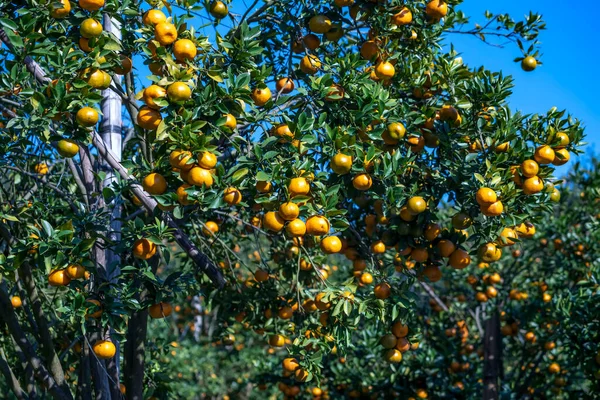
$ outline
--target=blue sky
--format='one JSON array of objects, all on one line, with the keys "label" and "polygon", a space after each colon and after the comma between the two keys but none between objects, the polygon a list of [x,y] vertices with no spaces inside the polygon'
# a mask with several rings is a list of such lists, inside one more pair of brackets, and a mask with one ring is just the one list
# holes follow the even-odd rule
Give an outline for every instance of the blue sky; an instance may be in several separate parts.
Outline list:
[{"label": "blue sky", "polygon": [[522,19],[530,10],[542,14],[548,28],[542,32],[539,39],[542,43],[542,66],[530,73],[522,71],[519,64],[511,61],[521,53],[516,46],[509,45],[503,49],[493,48],[468,35],[453,35],[449,37],[457,51],[461,52],[465,63],[472,67],[483,65],[492,70],[502,71],[506,75],[512,75],[515,79],[515,86],[510,102],[512,107],[527,113],[542,113],[554,106],[560,109],[566,109],[574,116],[585,123],[588,149],[600,150],[600,113],[597,105],[598,101],[593,98],[600,89],[600,81],[595,75],[594,71],[600,58],[597,53],[597,45],[593,45],[600,34],[600,28],[595,13],[590,12],[590,2],[579,1],[561,2],[555,0],[505,0],[493,2],[486,2],[475,0],[467,0],[459,7],[470,17],[472,23],[486,21],[483,15],[486,9],[494,13],[509,13],[517,20]]}]

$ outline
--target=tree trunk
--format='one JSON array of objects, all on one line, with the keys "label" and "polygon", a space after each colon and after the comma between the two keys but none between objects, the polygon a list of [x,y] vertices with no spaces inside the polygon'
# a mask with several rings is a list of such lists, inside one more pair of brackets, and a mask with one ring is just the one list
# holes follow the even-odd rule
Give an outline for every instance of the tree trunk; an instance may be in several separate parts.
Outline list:
[{"label": "tree trunk", "polygon": [[497,400],[499,396],[499,382],[502,372],[502,340],[500,328],[500,316],[497,308],[491,317],[485,323],[484,346],[484,373],[483,400]]}]

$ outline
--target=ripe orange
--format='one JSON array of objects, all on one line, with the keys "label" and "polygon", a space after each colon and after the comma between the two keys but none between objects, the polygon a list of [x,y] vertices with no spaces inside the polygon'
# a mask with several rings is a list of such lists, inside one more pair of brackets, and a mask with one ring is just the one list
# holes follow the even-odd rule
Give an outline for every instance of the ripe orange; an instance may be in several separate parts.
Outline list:
[{"label": "ripe orange", "polygon": [[219,227],[217,223],[213,221],[207,221],[204,225],[203,229],[202,230],[203,234],[208,237],[214,236],[219,231]]},{"label": "ripe orange", "polygon": [[427,204],[423,198],[423,197],[418,196],[414,196],[409,199],[406,205],[407,206],[407,210],[413,215],[417,215],[425,211],[427,207]]},{"label": "ripe orange", "polygon": [[254,277],[257,282],[264,282],[268,280],[269,279],[269,275],[268,272],[262,269],[256,269],[258,270],[254,273]]},{"label": "ripe orange", "polygon": [[386,299],[390,297],[391,293],[391,287],[388,283],[384,282],[381,283],[375,286],[374,290],[374,294],[376,298],[381,299]]},{"label": "ripe orange", "polygon": [[57,150],[60,155],[67,158],[71,158],[78,154],[79,148],[76,142],[68,139],[63,139],[57,142]]},{"label": "ripe orange", "polygon": [[113,70],[116,74],[121,75],[125,75],[131,71],[133,67],[132,60],[128,57],[124,55],[120,55],[120,65],[113,68]]},{"label": "ripe orange", "polygon": [[188,194],[186,191],[187,188],[191,187],[191,185],[190,185],[186,183],[183,184],[177,188],[176,193],[178,198],[178,202],[182,205],[190,205],[191,203],[188,199]]},{"label": "ripe orange", "polygon": [[519,237],[530,238],[534,236],[536,231],[536,229],[534,225],[530,223],[521,223],[520,225],[516,226],[516,230],[518,234]]},{"label": "ripe orange", "polygon": [[265,229],[275,232],[278,232],[282,230],[285,222],[278,213],[273,211],[269,211],[264,215],[263,220],[263,225]]},{"label": "ripe orange", "polygon": [[79,48],[83,51],[87,53],[91,52],[94,49],[90,47],[89,43],[89,39],[81,37],[80,37],[78,41]]},{"label": "ripe orange", "polygon": [[425,239],[431,242],[435,240],[441,233],[441,227],[437,224],[430,223],[427,226],[424,233]]},{"label": "ripe orange", "polygon": [[553,161],[552,160],[552,164],[558,166],[566,164],[570,159],[570,154],[567,149],[563,148],[555,150],[555,157]]},{"label": "ripe orange", "polygon": [[310,191],[310,185],[307,180],[303,177],[297,177],[291,179],[288,187],[288,192],[291,197],[302,195],[307,195]]},{"label": "ripe orange", "polygon": [[548,368],[548,372],[552,374],[557,374],[561,371],[560,366],[558,363],[551,363]]},{"label": "ripe orange", "polygon": [[236,205],[240,203],[242,199],[242,195],[241,193],[237,188],[233,187],[229,187],[224,190],[223,195],[223,201],[229,205]]},{"label": "ripe orange", "polygon": [[89,11],[96,11],[103,7],[106,1],[102,0],[79,0],[79,6],[83,9]]},{"label": "ripe orange", "polygon": [[316,35],[312,34],[307,34],[302,38],[303,44],[304,42],[305,47],[311,50],[315,50],[320,46],[321,42],[319,38]]},{"label": "ripe orange", "polygon": [[402,338],[407,336],[409,331],[409,330],[408,326],[403,324],[399,321],[396,321],[392,326],[392,333],[398,338]]},{"label": "ripe orange", "polygon": [[174,82],[168,86],[167,91],[167,95],[170,101],[176,103],[181,103],[186,101],[190,99],[192,95],[191,89],[188,85],[183,82]]},{"label": "ripe orange", "polygon": [[410,350],[410,344],[406,338],[399,338],[397,341],[396,347],[394,347],[402,353],[404,353]]},{"label": "ripe orange", "polygon": [[85,79],[88,84],[93,88],[97,89],[101,89],[103,90],[109,87],[111,82],[111,76],[107,73],[99,69],[92,71],[88,70],[85,71]]},{"label": "ripe orange", "polygon": [[167,91],[163,87],[156,85],[151,85],[144,89],[142,95],[142,99],[148,107],[158,110],[162,107],[154,102],[154,99],[166,97]]},{"label": "ripe orange", "polygon": [[285,339],[282,335],[276,334],[275,335],[271,335],[269,338],[269,345],[271,345],[273,347],[283,347],[285,343]]},{"label": "ripe orange", "polygon": [[376,65],[375,69],[375,73],[378,78],[384,80],[388,80],[392,78],[395,74],[395,69],[393,65],[389,62],[385,61],[387,62],[381,62]]},{"label": "ripe orange", "polygon": [[494,190],[491,189],[486,187],[479,188],[476,194],[476,199],[477,203],[481,206],[488,205],[496,202],[497,200],[497,196]]},{"label": "ripe orange", "polygon": [[294,133],[292,132],[287,124],[278,124],[274,129],[274,135],[281,137],[292,138],[294,137]]},{"label": "ripe orange", "polygon": [[103,28],[101,23],[92,18],[89,18],[84,20],[81,24],[80,28],[80,32],[81,36],[87,39],[98,37],[102,34]]},{"label": "ripe orange", "polygon": [[300,219],[296,218],[288,223],[286,227],[286,231],[289,236],[292,237],[300,237],[305,235],[307,230],[306,224]]},{"label": "ripe orange", "polygon": [[532,56],[526,56],[521,62],[521,66],[524,71],[529,72],[530,72],[536,69],[538,64],[536,59]]},{"label": "ripe orange", "polygon": [[188,39],[179,39],[174,42],[173,47],[173,53],[176,60],[182,62],[192,60],[196,57],[197,53],[197,49],[195,43]]},{"label": "ripe orange", "polygon": [[545,145],[538,147],[535,151],[534,155],[534,159],[540,164],[544,165],[549,164],[553,162],[555,158],[555,153],[553,149],[549,146],[548,145]]},{"label": "ripe orange", "polygon": [[331,169],[338,175],[344,175],[350,172],[352,165],[353,157],[349,156],[342,153],[337,153],[331,160],[330,165]]},{"label": "ripe orange", "polygon": [[463,269],[467,267],[471,263],[471,259],[469,253],[462,249],[457,249],[450,255],[449,262],[450,266],[456,269]]},{"label": "ripe orange", "polygon": [[255,185],[256,190],[260,193],[268,193],[272,191],[272,183],[268,181],[257,181]]},{"label": "ripe orange", "polygon": [[151,194],[155,195],[159,195],[165,193],[167,188],[167,183],[163,176],[157,173],[151,173],[145,177],[142,182],[142,185],[145,191]]},{"label": "ripe orange", "polygon": [[451,241],[446,239],[443,239],[438,242],[437,246],[439,250],[442,257],[450,257],[450,255],[454,252],[456,248],[455,244]]},{"label": "ripe orange", "polygon": [[543,190],[544,186],[542,179],[537,176],[533,176],[535,177],[527,178],[523,183],[523,184],[522,188],[524,193],[528,195],[535,194],[540,192]]},{"label": "ripe orange", "polygon": [[326,34],[325,32],[325,37],[329,40],[335,42],[339,41],[344,35],[345,32],[341,24],[337,23],[333,23],[335,24],[332,24],[331,28]]},{"label": "ripe orange", "polygon": [[395,122],[388,125],[386,130],[391,138],[395,140],[399,140],[403,138],[405,136],[406,130],[405,126],[401,123],[399,122]]},{"label": "ripe orange", "polygon": [[11,299],[11,303],[14,309],[15,308],[20,308],[22,305],[22,301],[20,297],[18,296],[12,296]]},{"label": "ripe orange", "polygon": [[287,94],[293,91],[295,87],[293,80],[289,77],[284,77],[277,80],[276,85],[276,90],[278,93]]},{"label": "ripe orange", "polygon": [[303,57],[300,63],[300,70],[304,73],[308,75],[312,75],[316,73],[320,69],[322,64],[319,58],[315,55],[310,54]]},{"label": "ripe orange", "polygon": [[210,6],[209,11],[212,16],[217,19],[222,19],[226,17],[229,13],[227,5],[221,1],[217,0],[218,1],[213,1]]},{"label": "ripe orange", "polygon": [[85,275],[86,269],[82,266],[78,264],[71,264],[66,268],[66,272],[68,276],[72,279],[80,279],[84,277]]},{"label": "ripe orange", "polygon": [[410,254],[410,257],[416,262],[424,263],[430,257],[426,248],[418,247],[417,248],[413,248]]},{"label": "ripe orange", "polygon": [[403,7],[401,11],[397,14],[393,15],[391,20],[393,24],[400,26],[406,25],[411,23],[413,19],[413,16],[411,10],[406,7]]},{"label": "ripe orange", "polygon": [[426,8],[426,15],[433,19],[438,20],[446,16],[448,11],[448,7],[446,3],[442,0],[432,0],[427,3]]},{"label": "ripe orange", "polygon": [[386,248],[385,244],[381,241],[377,241],[371,244],[371,251],[375,254],[382,254],[385,252]]},{"label": "ripe orange", "polygon": [[287,221],[291,221],[295,219],[299,216],[300,211],[298,205],[295,203],[291,202],[287,202],[281,204],[278,211],[281,218]]},{"label": "ripe orange", "polygon": [[533,160],[525,160],[521,165],[521,171],[524,177],[530,178],[533,177],[537,175],[539,171],[539,166],[537,162]]},{"label": "ripe orange", "polygon": [[161,302],[151,306],[148,308],[148,312],[151,318],[156,319],[164,318],[169,316],[172,312],[172,307],[170,303],[166,302]]},{"label": "ripe orange", "polygon": [[493,262],[499,260],[503,252],[493,243],[488,243],[483,245],[479,249],[478,254],[481,259],[485,262],[490,263],[488,262]]},{"label": "ripe orange", "polygon": [[395,349],[389,349],[385,354],[385,360],[391,363],[398,363],[402,361],[402,353],[398,350],[394,348]]},{"label": "ripe orange", "polygon": [[[59,19],[64,18],[68,16],[71,10],[71,6],[69,0],[59,0],[51,2],[50,1],[51,6],[51,10],[50,14],[52,18]],[[55,3],[60,3],[61,5],[56,7]]]},{"label": "ripe orange", "polygon": [[372,187],[372,179],[370,175],[366,173],[360,173],[353,178],[352,183],[354,188],[360,191],[365,191]]},{"label": "ripe orange", "polygon": [[96,125],[98,121],[99,117],[98,112],[94,109],[90,107],[84,107],[77,111],[76,116],[76,120],[79,125],[86,127],[91,127]]},{"label": "ripe orange", "polygon": [[155,254],[157,250],[157,246],[152,242],[145,238],[141,238],[134,242],[132,250],[134,257],[144,260],[148,260]]},{"label": "ripe orange", "polygon": [[142,21],[144,25],[150,25],[154,26],[160,23],[166,22],[167,18],[163,12],[159,10],[152,9],[144,13]]},{"label": "ripe orange", "polygon": [[376,58],[378,56],[379,52],[379,47],[375,41],[373,40],[369,40],[364,42],[361,46],[360,51],[361,56],[367,60],[372,60]]},{"label": "ripe orange", "polygon": [[100,359],[108,359],[113,358],[116,352],[116,348],[114,344],[110,341],[106,340],[101,340],[94,343],[93,347],[93,351],[96,356]]},{"label": "ripe orange", "polygon": [[255,88],[252,92],[251,96],[256,106],[264,106],[270,99],[271,101],[271,95],[272,95],[270,90],[267,86],[263,88]]},{"label": "ripe orange", "polygon": [[167,46],[175,42],[178,36],[177,29],[173,24],[166,22],[159,22],[155,27],[155,39],[163,46]]},{"label": "ripe orange", "polygon": [[159,111],[154,110],[146,106],[140,107],[137,117],[137,124],[143,129],[152,130],[150,131],[156,130],[162,121],[162,117]]},{"label": "ripe orange", "polygon": [[490,204],[482,205],[480,208],[483,214],[487,216],[495,217],[496,216],[500,216],[503,212],[504,209],[503,204],[500,200]]},{"label": "ripe orange", "polygon": [[433,282],[434,283],[438,281],[442,278],[442,273],[441,269],[437,266],[433,265],[427,265],[423,270],[423,275],[429,279],[429,281]]},{"label": "ripe orange", "polygon": [[309,21],[309,28],[311,32],[322,34],[327,33],[331,28],[332,22],[327,16],[323,15],[317,15],[312,17]]},{"label": "ripe orange", "polygon": [[188,161],[190,161],[192,157],[191,152],[178,149],[171,151],[169,158],[169,162],[172,167],[182,169],[188,170],[192,168],[194,164],[189,164]]},{"label": "ripe orange", "polygon": [[209,170],[199,167],[194,167],[189,170],[188,177],[188,183],[192,185],[199,186],[204,186],[208,188],[211,187],[214,181],[212,175]]},{"label": "ripe orange", "polygon": [[360,276],[360,282],[365,285],[368,285],[372,283],[373,281],[373,277],[370,273],[366,272],[363,272]]},{"label": "ripe orange", "polygon": [[307,231],[306,229],[307,234],[317,236],[321,236],[329,233],[330,227],[329,221],[323,216],[316,215],[307,219],[306,224]]},{"label": "ripe orange", "polygon": [[302,368],[297,368],[294,373],[294,377],[297,382],[305,382],[308,378],[309,374],[308,371]]},{"label": "ripe orange", "polygon": [[58,269],[51,272],[48,277],[48,281],[50,286],[64,286],[68,285],[71,280],[66,271],[66,270],[62,269]]},{"label": "ripe orange", "polygon": [[457,110],[452,106],[448,105],[444,105],[440,111],[439,116],[440,114],[440,120],[444,121],[448,121],[454,123],[460,118],[460,116]]},{"label": "ripe orange", "polygon": [[211,169],[215,167],[218,161],[218,160],[215,154],[208,151],[205,151],[200,154],[198,158],[198,164],[201,168],[208,169],[206,170]]},{"label": "ripe orange", "polygon": [[301,366],[299,364],[296,358],[285,358],[282,362],[282,366],[284,370],[289,372],[293,372]]},{"label": "ripe orange", "polygon": [[500,237],[498,241],[498,246],[511,246],[515,244],[515,240],[518,239],[518,235],[516,230],[512,228],[508,227],[504,227],[500,235]]}]

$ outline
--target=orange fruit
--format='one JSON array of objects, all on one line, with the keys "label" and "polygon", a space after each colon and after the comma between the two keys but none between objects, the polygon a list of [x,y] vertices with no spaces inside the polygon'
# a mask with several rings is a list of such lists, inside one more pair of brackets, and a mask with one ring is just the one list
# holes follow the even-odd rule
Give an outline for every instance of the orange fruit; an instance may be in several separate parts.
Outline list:
[{"label": "orange fruit", "polygon": [[370,175],[366,173],[360,173],[353,178],[352,183],[354,188],[360,191],[365,191],[372,187],[372,179]]},{"label": "orange fruit", "polygon": [[560,366],[558,363],[551,363],[548,368],[548,372],[552,374],[557,374],[561,371]]},{"label": "orange fruit", "polygon": [[272,183],[268,181],[257,181],[255,185],[256,190],[260,193],[268,193],[272,191]]},{"label": "orange fruit", "polygon": [[273,347],[283,347],[285,343],[285,339],[282,335],[276,334],[275,335],[271,335],[269,338],[269,345],[271,345]]},{"label": "orange fruit", "polygon": [[109,87],[112,78],[109,74],[101,70],[98,69],[93,71],[86,71],[85,78],[86,82],[93,88],[98,89],[105,89]]},{"label": "orange fruit", "polygon": [[570,139],[567,133],[563,132],[559,132],[551,138],[551,142],[556,143],[555,148],[559,149],[564,148],[570,143]]},{"label": "orange fruit", "polygon": [[55,270],[50,273],[48,277],[48,282],[50,286],[64,286],[68,285],[71,280],[67,273],[65,269],[58,269],[60,270]]},{"label": "orange fruit", "polygon": [[226,120],[223,126],[233,131],[234,130],[237,128],[237,121],[235,117],[231,114],[225,114],[224,116]]},{"label": "orange fruit", "polygon": [[202,230],[203,234],[208,237],[214,236],[219,231],[219,227],[217,223],[213,221],[207,221],[204,225],[203,229]]},{"label": "orange fruit", "polygon": [[274,232],[278,232],[282,230],[285,222],[278,213],[273,211],[269,211],[264,215],[263,220],[263,225],[266,229]]},{"label": "orange fruit", "polygon": [[384,80],[388,80],[392,78],[395,74],[395,69],[393,65],[389,62],[381,62],[376,65],[375,69],[375,73],[378,78]]},{"label": "orange fruit", "polygon": [[454,252],[456,248],[455,244],[451,241],[446,239],[443,239],[438,242],[437,246],[439,250],[442,257],[450,257],[450,255]]},{"label": "orange fruit", "polygon": [[223,201],[229,205],[236,205],[240,203],[242,199],[242,195],[241,193],[237,188],[233,187],[229,187],[224,190],[223,195]]},{"label": "orange fruit", "polygon": [[350,172],[352,165],[353,160],[352,156],[349,156],[342,153],[338,153],[332,157],[330,164],[331,169],[338,175],[344,175]]},{"label": "orange fruit", "polygon": [[67,158],[71,158],[78,154],[79,148],[76,142],[68,139],[63,139],[57,142],[57,150],[60,155]]},{"label": "orange fruit", "polygon": [[397,339],[395,335],[391,334],[388,334],[383,336],[380,340],[380,344],[386,349],[391,349],[395,348],[397,341]]},{"label": "orange fruit", "polygon": [[325,235],[325,234],[329,233],[330,227],[329,221],[323,216],[316,215],[307,219],[306,224],[306,233],[310,235],[319,236]]},{"label": "orange fruit", "polygon": [[393,24],[400,26],[406,25],[411,23],[413,19],[413,16],[411,10],[406,7],[403,7],[401,11],[397,14],[393,15],[391,20]]},{"label": "orange fruit", "polygon": [[190,99],[192,95],[191,89],[188,85],[183,82],[174,82],[168,86],[167,91],[167,95],[170,101],[177,103],[181,103],[186,101]]},{"label": "orange fruit", "polygon": [[152,9],[144,13],[142,21],[144,25],[150,25],[154,26],[160,23],[166,22],[167,18],[163,12],[159,10]]},{"label": "orange fruit", "polygon": [[288,192],[291,197],[302,195],[307,195],[310,191],[310,185],[307,180],[303,177],[297,177],[291,179],[288,187]]},{"label": "orange fruit", "polygon": [[188,177],[188,183],[192,185],[199,186],[204,186],[208,187],[212,186],[214,181],[212,176],[209,170],[199,167],[194,167],[189,170]]},{"label": "orange fruit", "polygon": [[426,227],[424,234],[426,240],[430,241],[430,242],[435,240],[441,233],[441,227],[437,224],[429,223]]},{"label": "orange fruit", "polygon": [[205,151],[200,154],[198,158],[198,163],[199,167],[209,170],[215,167],[218,161],[218,160],[215,154],[211,152],[207,151]]},{"label": "orange fruit", "polygon": [[299,364],[296,358],[285,358],[282,362],[282,366],[284,370],[289,372],[293,372],[301,366]]},{"label": "orange fruit", "polygon": [[363,58],[367,60],[372,60],[378,56],[379,52],[379,47],[375,41],[373,40],[369,40],[367,41],[366,41],[362,44],[360,49],[360,53]]},{"label": "orange fruit", "polygon": [[483,245],[479,249],[478,254],[481,259],[485,262],[491,262],[499,260],[503,252],[493,243],[488,243]]},{"label": "orange fruit", "polygon": [[500,200],[490,204],[482,205],[480,208],[482,212],[484,215],[492,217],[501,215],[504,209],[503,204]]},{"label": "orange fruit", "polygon": [[402,361],[402,353],[398,350],[394,348],[395,349],[389,349],[385,354],[385,360],[391,363],[398,363]]},{"label": "orange fruit", "polygon": [[48,173],[49,171],[48,165],[45,163],[39,163],[35,165],[33,169],[35,173],[42,175],[44,175]]},{"label": "orange fruit", "polygon": [[270,90],[267,86],[263,88],[255,88],[252,92],[251,96],[256,106],[263,106],[270,100],[272,95]]},{"label": "orange fruit", "polygon": [[518,235],[516,230],[509,227],[506,227],[501,231],[500,238],[498,241],[498,246],[511,246],[515,244],[515,239],[518,239]]},{"label": "orange fruit", "polygon": [[567,149],[563,148],[555,150],[555,157],[553,161],[552,162],[553,165],[560,166],[566,164],[570,159],[570,154]]},{"label": "orange fruit", "polygon": [[212,16],[217,19],[222,19],[226,17],[229,13],[227,5],[221,1],[216,0],[218,1],[213,1],[210,6],[209,11]]},{"label": "orange fruit", "polygon": [[524,71],[529,72],[530,72],[536,69],[538,64],[536,59],[532,56],[526,56],[521,62],[521,66]]},{"label": "orange fruit", "polygon": [[94,108],[88,107],[83,107],[77,111],[76,116],[76,120],[78,124],[84,127],[91,127],[96,125],[99,119],[98,112]]},{"label": "orange fruit", "polygon": [[402,353],[404,353],[410,350],[410,344],[406,338],[399,338],[397,341],[396,347],[394,347]]},{"label": "orange fruit", "polygon": [[80,279],[84,277],[85,275],[86,269],[82,266],[78,264],[71,264],[66,268],[66,272],[68,276],[72,279]]},{"label": "orange fruit", "polygon": [[145,191],[151,194],[155,195],[159,195],[165,193],[167,188],[167,183],[164,177],[157,173],[151,173],[145,177],[142,182],[142,185]]},{"label": "orange fruit", "polygon": [[101,23],[92,18],[89,18],[84,20],[81,24],[80,28],[80,32],[81,36],[87,39],[98,37],[102,34],[103,28]]},{"label": "orange fruit", "polygon": [[169,162],[172,167],[176,168],[190,170],[194,165],[187,162],[193,158],[191,152],[178,149],[171,151],[169,158]]},{"label": "orange fruit", "polygon": [[144,89],[142,95],[142,99],[148,107],[158,110],[162,107],[155,103],[154,104],[154,99],[166,97],[167,91],[163,87],[156,85],[151,85]]},{"label": "orange fruit", "polygon": [[160,124],[162,117],[159,111],[150,108],[146,106],[142,106],[139,110],[137,117],[137,124],[143,129],[151,130],[152,131],[157,129]]},{"label": "orange fruit", "polygon": [[440,120],[445,121],[455,122],[459,119],[459,114],[457,110],[452,106],[448,105],[444,105],[440,111],[439,116],[440,116]]},{"label": "orange fruit", "polygon": [[305,222],[300,219],[296,218],[288,223],[286,227],[286,231],[290,237],[298,237],[303,236],[306,234],[307,228]]},{"label": "orange fruit", "polygon": [[282,203],[279,208],[279,214],[281,218],[287,221],[290,221],[296,219],[299,215],[300,211],[298,205],[292,202],[285,202],[287,203]]},{"label": "orange fruit", "polygon": [[467,214],[462,212],[459,212],[452,217],[452,224],[455,229],[461,230],[465,229],[471,225],[472,221],[471,217]]},{"label": "orange fruit", "polygon": [[131,58],[128,57],[124,55],[120,55],[120,65],[113,68],[113,70],[116,74],[121,75],[125,75],[132,71],[133,66]]},{"label": "orange fruit", "polygon": [[163,46],[167,46],[175,42],[178,36],[177,29],[173,24],[166,22],[161,22],[155,25],[155,30],[154,35],[156,40]]},{"label": "orange fruit", "polygon": [[116,350],[115,345],[111,341],[107,340],[101,340],[94,343],[93,347],[93,351],[96,356],[100,359],[109,359],[115,356]]},{"label": "orange fruit", "polygon": [[188,199],[188,194],[186,190],[188,188],[192,186],[188,184],[183,184],[177,188],[176,193],[178,198],[178,202],[182,205],[190,205],[191,203]]},{"label": "orange fruit", "polygon": [[302,40],[306,48],[313,50],[317,49],[320,45],[320,40],[316,35],[312,34],[308,34],[303,37]]},{"label": "orange fruit", "polygon": [[148,310],[148,314],[149,314],[151,318],[156,319],[164,318],[169,316],[172,312],[172,307],[170,303],[166,302],[160,302],[149,307]]},{"label": "orange fruit", "polygon": [[370,273],[366,272],[363,272],[360,276],[360,282],[365,285],[368,285],[372,283],[373,281],[373,277]]},{"label": "orange fruit", "polygon": [[276,136],[283,137],[292,138],[294,137],[294,133],[292,132],[287,124],[280,124],[275,127],[273,132]]},{"label": "orange fruit", "polygon": [[310,30],[315,33],[323,34],[328,32],[331,28],[332,24],[331,20],[325,15],[317,15],[312,17],[309,21],[308,26]]},{"label": "orange fruit", "polygon": [[89,11],[96,11],[103,7],[106,1],[102,0],[79,0],[79,6],[83,9]]},{"label": "orange fruit", "polygon": [[[51,2],[50,1],[51,6],[51,10],[50,14],[52,18],[59,19],[64,18],[68,16],[71,10],[71,6],[69,0],[59,0]],[[57,6],[56,3],[60,3],[60,6]]]},{"label": "orange fruit", "polygon": [[422,248],[418,247],[417,248],[413,248],[410,254],[410,256],[413,260],[417,262],[424,263],[430,257],[426,248]]},{"label": "orange fruit", "polygon": [[293,91],[295,87],[293,80],[289,77],[284,77],[277,80],[276,85],[276,90],[278,93],[287,94]]},{"label": "orange fruit", "polygon": [[398,338],[402,338],[407,336],[409,331],[409,330],[408,326],[403,324],[399,321],[396,321],[392,326],[392,333]]},{"label": "orange fruit", "polygon": [[553,149],[549,146],[548,145],[544,145],[539,147],[535,150],[534,157],[535,161],[536,161],[540,164],[544,165],[549,164],[553,162],[555,158],[555,153]]},{"label": "orange fruit", "polygon": [[342,249],[342,241],[336,236],[330,236],[323,238],[320,243],[320,246],[322,250],[325,254],[330,254],[339,253]]},{"label": "orange fruit", "polygon": [[535,194],[540,192],[543,190],[544,186],[542,179],[537,176],[533,176],[535,177],[527,178],[523,183],[522,188],[524,193],[528,195]]},{"label": "orange fruit", "polygon": [[391,138],[395,140],[399,140],[403,138],[405,136],[406,130],[405,126],[401,123],[399,122],[396,122],[389,124],[386,131]]},{"label": "orange fruit", "polygon": [[11,299],[11,303],[14,309],[15,308],[20,308],[22,305],[22,301],[20,297],[18,296],[12,296]]},{"label": "orange fruit", "polygon": [[414,196],[409,199],[406,205],[407,206],[407,210],[413,215],[417,215],[425,211],[427,207],[427,204],[423,198],[423,197],[418,196]]},{"label": "orange fruit", "polygon": [[521,165],[521,171],[524,177],[530,178],[533,177],[537,175],[539,171],[539,166],[537,162],[533,160],[525,160]]},{"label": "orange fruit", "polygon": [[446,16],[448,11],[448,7],[446,3],[442,0],[432,0],[427,3],[426,8],[426,15],[433,19],[437,20],[442,18]]},{"label": "orange fruit", "polygon": [[155,254],[157,250],[157,246],[152,242],[145,238],[142,238],[135,241],[133,245],[133,249],[132,250],[134,257],[144,260],[148,260]]},{"label": "orange fruit", "polygon": [[384,282],[381,283],[375,286],[374,290],[374,294],[376,298],[381,299],[386,299],[390,297],[391,293],[391,287],[388,283]]},{"label": "orange fruit", "polygon": [[195,43],[188,39],[179,39],[174,42],[173,47],[173,53],[176,60],[181,62],[193,60],[197,54],[197,49]]},{"label": "orange fruit", "polygon": [[434,283],[438,281],[442,278],[442,272],[439,267],[438,267],[434,265],[427,265],[423,270],[423,275],[429,279],[430,281]]},{"label": "orange fruit", "polygon": [[300,63],[300,70],[304,73],[308,75],[312,75],[316,73],[320,69],[322,64],[319,58],[315,55],[310,54],[303,57]]},{"label": "orange fruit", "polygon": [[471,259],[469,254],[465,250],[461,249],[457,249],[450,255],[449,262],[450,266],[456,269],[463,269],[467,267],[471,263]]},{"label": "orange fruit", "polygon": [[83,51],[87,53],[91,52],[94,49],[90,47],[89,43],[89,39],[81,37],[80,37],[78,41],[79,48]]},{"label": "orange fruit", "polygon": [[497,200],[497,196],[494,190],[491,189],[486,187],[479,188],[476,194],[476,199],[477,203],[481,206],[488,205],[496,202]]}]

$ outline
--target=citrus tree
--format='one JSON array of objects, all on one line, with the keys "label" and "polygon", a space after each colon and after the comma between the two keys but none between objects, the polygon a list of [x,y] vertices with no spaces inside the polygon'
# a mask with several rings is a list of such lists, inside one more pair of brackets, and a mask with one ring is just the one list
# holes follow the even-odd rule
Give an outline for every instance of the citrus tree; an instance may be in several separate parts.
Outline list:
[{"label": "citrus tree", "polygon": [[[452,282],[475,267],[472,257],[499,260],[502,246],[531,234],[531,224],[560,196],[552,172],[579,151],[584,131],[577,120],[556,109],[528,116],[508,108],[513,78],[484,68],[471,68],[444,42],[450,34],[513,42],[522,51],[521,68],[530,72],[538,65],[537,37],[544,24],[536,13],[517,23],[508,15],[486,13],[486,23],[468,31],[468,18],[456,8],[461,1],[323,2],[257,1],[241,10],[218,1],[207,4],[184,1],[163,4],[93,0],[0,2],[1,76],[1,245],[0,321],[4,330],[0,363],[7,386],[18,399],[50,394],[55,398],[161,398],[218,395],[228,391],[214,369],[240,369],[231,350],[267,351],[271,359],[255,358],[267,382],[276,382],[270,361],[282,362],[286,380],[280,387],[290,398],[304,393],[299,385],[310,387],[315,397],[328,396],[319,386],[340,376],[339,393],[368,394],[372,385],[390,393],[401,393],[384,382],[355,374],[371,367],[426,396],[424,374],[410,387],[401,358],[407,347],[416,347],[423,331],[419,292],[431,282]],[[373,352],[379,331],[386,333],[376,358],[365,359],[361,369],[344,368],[345,355],[359,348]],[[212,344],[222,350],[196,367],[202,346],[179,348],[181,340]],[[178,355],[183,357],[178,377],[170,376],[167,363]],[[230,390],[246,397],[251,389],[241,376]],[[193,385],[199,381],[207,389],[200,394]],[[191,385],[175,385],[185,374]]]}]

